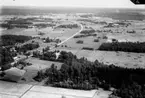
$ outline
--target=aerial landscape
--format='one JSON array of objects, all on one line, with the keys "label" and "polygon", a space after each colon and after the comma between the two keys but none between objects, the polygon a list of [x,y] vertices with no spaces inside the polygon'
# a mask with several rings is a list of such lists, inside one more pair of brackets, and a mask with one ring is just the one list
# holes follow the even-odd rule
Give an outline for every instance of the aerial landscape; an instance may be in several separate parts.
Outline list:
[{"label": "aerial landscape", "polygon": [[145,98],[145,28],[145,10],[143,9],[108,8],[70,8],[52,7],[23,7],[5,6],[1,8],[0,19],[0,98],[71,98]]}]

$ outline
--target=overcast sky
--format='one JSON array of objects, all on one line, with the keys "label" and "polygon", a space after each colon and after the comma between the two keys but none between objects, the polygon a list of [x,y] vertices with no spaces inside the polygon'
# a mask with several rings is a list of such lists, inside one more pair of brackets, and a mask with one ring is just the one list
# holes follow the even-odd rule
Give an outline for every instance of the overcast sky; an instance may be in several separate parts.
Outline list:
[{"label": "overcast sky", "polygon": [[57,6],[62,7],[60,6],[67,7],[104,7],[107,8],[105,7],[117,8],[115,7],[122,8],[145,8],[145,5],[135,5],[129,0],[0,0],[0,5],[3,6],[43,6],[52,7]]}]

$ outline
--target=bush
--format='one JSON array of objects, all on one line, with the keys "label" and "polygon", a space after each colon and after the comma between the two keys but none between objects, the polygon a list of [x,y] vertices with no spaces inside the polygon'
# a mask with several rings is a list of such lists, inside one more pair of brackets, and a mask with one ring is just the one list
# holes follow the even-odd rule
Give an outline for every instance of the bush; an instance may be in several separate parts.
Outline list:
[{"label": "bush", "polygon": [[3,71],[11,68],[11,65],[10,64],[6,64],[2,66],[1,67],[2,72]]},{"label": "bush", "polygon": [[83,41],[81,40],[79,40],[75,43],[82,44],[83,44]]},{"label": "bush", "polygon": [[127,33],[135,33],[137,32],[133,30],[131,31],[127,31]]},{"label": "bush", "polygon": [[103,36],[103,39],[107,39],[108,37],[107,36]]},{"label": "bush", "polygon": [[94,39],[94,42],[99,42],[99,39]]},{"label": "bush", "polygon": [[87,47],[83,47],[82,49],[87,50],[94,50],[94,48]]}]

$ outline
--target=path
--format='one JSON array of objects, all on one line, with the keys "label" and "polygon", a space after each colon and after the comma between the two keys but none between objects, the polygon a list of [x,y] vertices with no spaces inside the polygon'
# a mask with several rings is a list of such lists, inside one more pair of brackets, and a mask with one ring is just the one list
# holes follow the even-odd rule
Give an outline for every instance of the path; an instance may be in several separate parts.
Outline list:
[{"label": "path", "polygon": [[[81,29],[70,37],[58,44],[56,45],[60,45],[64,43],[75,36],[83,30],[83,28],[82,24],[79,24],[81,28]],[[78,24],[78,23],[77,22],[77,24]]]},{"label": "path", "polygon": [[[57,46],[59,46],[64,43],[78,34],[83,30],[83,25],[79,23],[75,22],[73,22],[80,25],[81,29],[77,32],[63,41],[62,42],[57,44]],[[50,50],[54,48],[56,46],[52,46],[51,45]]]}]

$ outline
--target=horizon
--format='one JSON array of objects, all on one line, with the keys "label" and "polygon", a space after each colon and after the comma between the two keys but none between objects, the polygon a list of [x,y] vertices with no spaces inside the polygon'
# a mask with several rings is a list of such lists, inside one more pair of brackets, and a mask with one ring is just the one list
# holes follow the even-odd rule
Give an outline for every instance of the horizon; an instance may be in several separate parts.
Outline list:
[{"label": "horizon", "polygon": [[145,8],[135,8],[123,7],[125,8],[121,7],[111,7],[113,8],[109,7],[88,7],[76,6],[78,7],[70,6],[33,6],[23,5],[25,6],[19,5],[15,5],[17,6],[11,5],[13,6],[0,6],[1,10],[3,8],[16,8],[27,9],[31,8],[32,9],[42,8],[43,9],[52,8],[53,9],[57,8],[66,9],[64,8],[74,9],[78,8],[79,9],[129,9],[140,10],[144,10]]},{"label": "horizon", "polygon": [[44,0],[36,0],[38,1],[32,0],[0,0],[1,3],[0,4],[1,7],[9,6],[16,7],[37,7],[41,8],[54,7],[69,8],[114,8],[127,9],[125,8],[130,9],[145,9],[145,5],[137,5],[133,4],[130,0],[111,0],[107,1],[103,0],[99,1],[101,0],[96,1],[98,0],[84,0],[86,1],[80,0],[75,0],[71,1],[65,0],[52,0],[54,1],[46,0],[48,1]]}]

